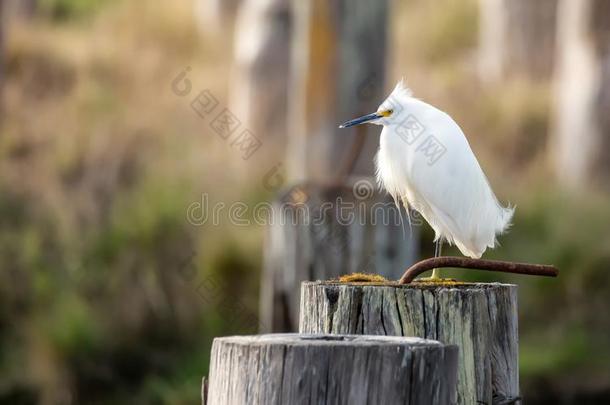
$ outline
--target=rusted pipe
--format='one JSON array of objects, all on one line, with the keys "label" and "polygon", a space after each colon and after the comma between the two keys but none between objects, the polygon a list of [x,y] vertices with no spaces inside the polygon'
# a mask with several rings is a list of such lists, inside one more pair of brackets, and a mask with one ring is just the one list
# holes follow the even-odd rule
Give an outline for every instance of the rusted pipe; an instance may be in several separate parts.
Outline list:
[{"label": "rusted pipe", "polygon": [[509,273],[543,276],[554,277],[558,276],[558,270],[555,266],[525,263],[520,263],[505,261],[478,259],[474,259],[465,257],[443,256],[423,260],[416,263],[406,270],[399,282],[401,284],[407,284],[414,280],[418,275],[426,271],[438,268],[453,267]]}]

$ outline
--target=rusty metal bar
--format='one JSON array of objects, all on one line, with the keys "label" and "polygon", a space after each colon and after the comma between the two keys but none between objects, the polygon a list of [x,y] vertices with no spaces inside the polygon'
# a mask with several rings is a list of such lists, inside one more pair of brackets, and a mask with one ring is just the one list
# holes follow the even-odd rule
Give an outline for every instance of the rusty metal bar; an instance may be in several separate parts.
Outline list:
[{"label": "rusty metal bar", "polygon": [[443,256],[434,258],[426,259],[416,263],[406,270],[399,282],[401,284],[407,284],[414,280],[419,274],[432,269],[449,267],[464,268],[499,272],[541,276],[556,277],[559,271],[555,266],[525,263],[480,259],[474,259],[465,257]]}]

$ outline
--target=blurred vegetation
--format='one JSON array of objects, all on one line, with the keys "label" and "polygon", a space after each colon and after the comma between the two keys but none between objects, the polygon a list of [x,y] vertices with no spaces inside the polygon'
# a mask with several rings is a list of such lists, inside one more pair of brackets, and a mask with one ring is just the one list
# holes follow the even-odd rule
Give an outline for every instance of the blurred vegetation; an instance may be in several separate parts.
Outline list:
[{"label": "blurred vegetation", "polygon": [[[0,403],[145,403],[190,404],[198,401],[202,376],[206,374],[212,336],[253,331],[235,302],[256,314],[262,229],[189,224],[186,209],[206,192],[214,202],[243,200],[253,204],[271,196],[260,188],[260,168],[233,166],[234,154],[189,107],[190,97],[181,98],[171,91],[171,80],[188,65],[195,91],[209,88],[218,99],[225,100],[230,41],[201,37],[194,25],[189,2],[155,1],[146,6],[136,0],[44,0],[39,18],[10,24],[6,54],[5,112],[0,139],[0,366]],[[405,75],[418,96],[442,107],[461,123],[501,199],[517,205],[515,225],[490,257],[557,264],[561,270],[560,279],[503,278],[520,284],[521,373],[525,395],[567,386],[598,390],[610,386],[607,298],[610,293],[610,196],[601,192],[574,195],[549,182],[544,158],[548,147],[549,83],[508,82],[494,88],[482,88],[474,78],[473,52],[476,41],[476,2],[411,0],[400,6],[394,22],[395,77]],[[475,271],[467,276],[480,281],[493,279]]]},{"label": "blurred vegetation", "polygon": [[[405,76],[417,96],[448,111],[461,125],[500,199],[517,205],[512,229],[500,238],[500,248],[485,254],[488,258],[556,264],[562,272],[558,279],[539,279],[515,276],[497,276],[474,271],[465,273],[465,279],[481,281],[503,281],[519,284],[520,348],[521,387],[528,403],[603,403],[610,398],[610,348],[605,344],[610,338],[610,317],[607,313],[610,293],[610,234],[610,194],[601,190],[570,191],[562,188],[548,171],[551,94],[550,78],[533,83],[520,79],[511,79],[499,84],[482,86],[476,78],[477,5],[475,0],[460,1],[444,0],[432,3],[421,0],[410,0],[394,15],[396,60],[393,67],[395,77]],[[425,257],[433,254],[433,245],[424,242],[433,238],[432,230],[425,226],[422,238]],[[456,248],[450,248],[447,253],[460,255]],[[448,270],[452,274],[464,274]]]},{"label": "blurred vegetation", "polygon": [[87,16],[91,16],[94,12],[100,9],[108,1],[100,0],[41,0],[39,6],[39,12],[57,21],[73,20]]},{"label": "blurred vegetation", "polygon": [[[151,8],[136,1],[97,1],[51,0],[40,3],[40,14],[30,21],[11,21],[6,48],[5,114],[0,141],[0,367],[3,378],[0,384],[0,403],[156,403],[191,404],[199,401],[201,378],[206,372],[212,336],[254,330],[251,320],[226,303],[227,290],[254,316],[257,310],[257,272],[260,255],[256,231],[190,225],[185,209],[206,191],[217,201],[236,198],[247,186],[238,174],[224,171],[227,148],[210,135],[187,101],[171,91],[171,81],[187,64],[194,69],[190,80],[201,89],[208,88],[222,100],[225,83],[219,79],[230,55],[223,45],[201,39],[193,23],[190,5],[158,0]],[[234,184],[235,190],[223,190],[222,184]],[[227,286],[239,283],[245,287],[233,290]]]}]

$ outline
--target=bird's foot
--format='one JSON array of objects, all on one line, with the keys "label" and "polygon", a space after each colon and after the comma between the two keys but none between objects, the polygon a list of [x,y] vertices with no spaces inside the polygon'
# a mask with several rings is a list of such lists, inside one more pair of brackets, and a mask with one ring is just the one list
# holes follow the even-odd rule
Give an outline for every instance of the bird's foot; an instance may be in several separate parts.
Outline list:
[{"label": "bird's foot", "polygon": [[416,281],[424,283],[436,283],[440,284],[445,283],[456,283],[456,279],[446,278],[441,278],[439,269],[433,269],[432,275],[429,277],[424,277],[417,279],[416,280]]},{"label": "bird's foot", "polygon": [[429,277],[430,281],[434,281],[436,282],[441,280],[440,273],[440,269],[436,268],[432,270],[432,275]]}]

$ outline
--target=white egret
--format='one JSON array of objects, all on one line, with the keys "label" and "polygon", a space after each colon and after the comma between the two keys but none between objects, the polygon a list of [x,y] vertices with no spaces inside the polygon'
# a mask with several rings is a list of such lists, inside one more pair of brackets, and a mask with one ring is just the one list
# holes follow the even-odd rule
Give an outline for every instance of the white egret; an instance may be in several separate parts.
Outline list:
[{"label": "white egret", "polygon": [[[340,127],[344,128],[365,123],[383,125],[380,138],[380,147],[376,158],[377,180],[393,198],[397,206],[401,201],[406,209],[410,207],[419,212],[434,230],[436,243],[435,256],[440,256],[443,241],[456,245],[464,255],[474,258],[480,258],[487,248],[495,248],[497,235],[503,233],[509,226],[514,211],[513,207],[504,207],[499,203],[462,130],[448,114],[412,96],[412,92],[400,81],[376,112],[343,123]],[[434,269],[431,279],[439,279],[438,270]]]}]

